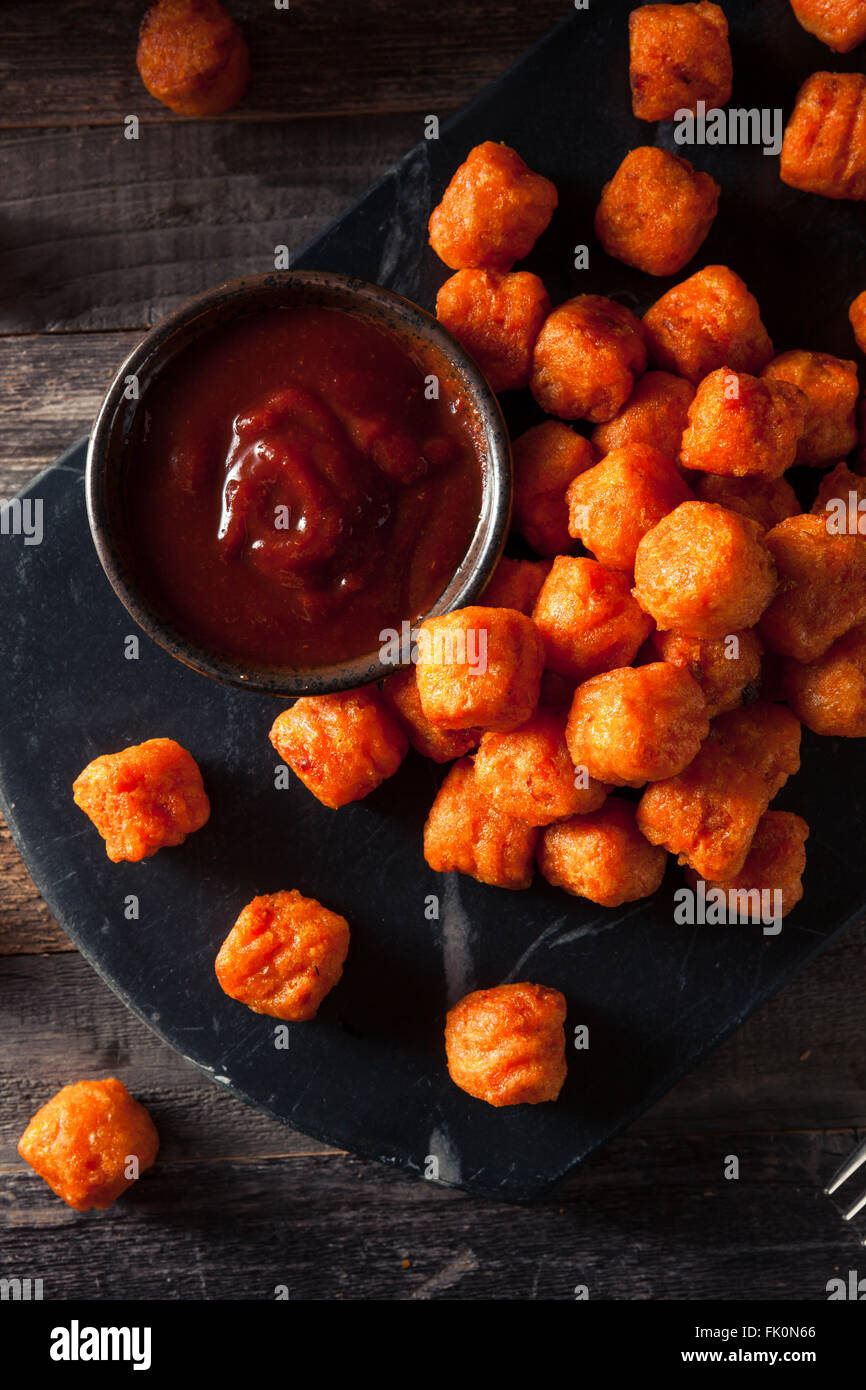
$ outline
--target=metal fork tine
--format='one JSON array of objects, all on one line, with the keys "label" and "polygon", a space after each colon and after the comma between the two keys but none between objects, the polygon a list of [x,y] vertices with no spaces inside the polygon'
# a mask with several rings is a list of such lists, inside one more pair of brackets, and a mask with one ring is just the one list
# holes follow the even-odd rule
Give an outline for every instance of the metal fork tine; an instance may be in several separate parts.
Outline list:
[{"label": "metal fork tine", "polygon": [[866,1162],[866,1140],[864,1140],[835,1173],[830,1183],[824,1190],[826,1195],[830,1195],[834,1192],[862,1165]]}]

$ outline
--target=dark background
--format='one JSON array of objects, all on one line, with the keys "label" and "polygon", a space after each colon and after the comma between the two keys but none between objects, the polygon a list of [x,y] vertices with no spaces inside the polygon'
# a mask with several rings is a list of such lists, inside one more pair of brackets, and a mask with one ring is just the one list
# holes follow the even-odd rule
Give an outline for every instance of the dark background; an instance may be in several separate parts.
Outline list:
[{"label": "dark background", "polygon": [[[0,1277],[43,1277],[46,1298],[270,1298],[284,1284],[294,1298],[569,1298],[579,1282],[596,1298],[823,1299],[828,1278],[865,1264],[860,1231],[847,1227],[821,1188],[866,1121],[860,999],[866,928],[855,928],[674,1091],[549,1200],[518,1210],[435,1188],[313,1143],[225,1095],[155,1039],[100,982],[53,923],[0,826]],[[114,367],[147,326],[191,293],[228,276],[272,268],[274,245],[302,246],[422,135],[425,114],[448,116],[573,6],[561,0],[495,4],[459,0],[410,8],[385,0],[294,0],[286,14],[263,2],[232,4],[252,49],[253,79],[242,108],[217,121],[185,122],[150,100],[133,66],[139,6],[6,1],[0,31],[0,496],[9,496],[86,429]],[[104,1215],[80,1216],[66,1209],[16,1156],[16,1140],[34,1109],[69,1079],[117,1072],[153,1112],[164,1143],[159,1163],[136,1191]],[[859,53],[840,63],[784,14],[792,46],[813,45],[815,68],[857,65]],[[123,117],[141,118],[141,139],[123,139]],[[722,1177],[728,1154],[740,1156],[740,1181]]]}]

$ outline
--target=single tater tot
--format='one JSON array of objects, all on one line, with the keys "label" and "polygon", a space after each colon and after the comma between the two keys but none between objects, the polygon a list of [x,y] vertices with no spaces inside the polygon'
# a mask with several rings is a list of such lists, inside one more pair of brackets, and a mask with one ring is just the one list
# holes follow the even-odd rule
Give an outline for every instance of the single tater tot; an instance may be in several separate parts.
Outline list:
[{"label": "single tater tot", "polygon": [[531,616],[540,591],[551,567],[551,562],[546,560],[534,561],[512,559],[504,556],[500,560],[483,594],[485,606],[495,608],[510,608]]},{"label": "single tater tot", "polygon": [[255,897],[243,910],[220,948],[214,967],[223,992],[257,1013],[300,1023],[314,1018],[324,997],[339,981],[349,946],[350,933],[347,920],[294,890]]},{"label": "single tater tot", "polygon": [[682,503],[694,497],[672,460],[650,445],[631,444],[613,450],[597,464],[575,479],[568,489],[569,531],[607,568],[632,574],[638,544],[643,536],[666,515]]},{"label": "single tater tot", "polygon": [[614,907],[649,896],[658,890],[664,875],[667,857],[664,850],[651,845],[637,827],[634,806],[622,798],[611,795],[598,811],[551,825],[542,832],[538,853],[539,869],[547,881],[574,896],[585,898],[604,907]]},{"label": "single tater tot", "polygon": [[866,39],[866,0],[791,0],[792,9],[801,26],[833,50],[846,54]]},{"label": "single tater tot", "polygon": [[761,675],[763,647],[754,629],[746,629],[719,639],[700,639],[675,630],[654,632],[650,641],[659,658],[689,672],[701,688],[709,718],[738,706],[750,692],[756,697]]},{"label": "single tater tot", "polygon": [[539,829],[497,807],[479,785],[472,760],[466,757],[456,762],[448,772],[433,803],[424,828],[424,858],[435,872],[458,872],[470,876],[483,883],[512,890],[522,890],[529,887],[533,876],[533,860]]},{"label": "single tater tot", "polygon": [[[729,909],[740,920],[767,920],[768,912],[781,917],[786,917],[803,897],[802,877],[806,864],[805,843],[809,835],[809,826],[800,816],[789,812],[768,811],[760,818],[744,866],[736,875],[723,881],[708,881],[705,890],[718,889],[727,895]],[[684,877],[693,888],[697,886],[700,876],[687,867]]]},{"label": "single tater tot", "polygon": [[648,371],[641,377],[623,408],[609,421],[594,427],[591,439],[600,456],[630,444],[649,444],[675,461],[678,461],[682,436],[688,422],[688,408],[694,398],[695,388],[690,382],[666,372]]},{"label": "single tater tot", "polygon": [[757,375],[773,357],[773,345],[761,320],[758,304],[738,275],[725,266],[713,265],[704,268],[662,295],[644,315],[643,322],[649,362],[653,366],[686,378],[696,386],[709,373],[721,367]]},{"label": "single tater tot", "polygon": [[112,862],[137,862],[154,854],[164,847],[177,846],[208,821],[210,808],[198,766],[190,754],[172,739],[155,738],[116,753],[99,756],[86,767],[73,784],[74,801],[89,818],[105,841],[107,855]]},{"label": "single tater tot", "polygon": [[676,629],[701,638],[716,638],[755,625],[777,589],[774,562],[757,523],[717,505],[698,501],[684,503],[661,520],[639,543],[635,563],[635,597],[661,630]]},{"label": "single tater tot", "polygon": [[853,330],[856,343],[862,353],[866,354],[866,291],[862,291],[852,302],[849,309],[849,317]]},{"label": "single tater tot", "polygon": [[548,668],[575,684],[603,671],[630,664],[654,627],[652,620],[640,607],[632,595],[628,576],[607,569],[595,560],[560,556],[556,558],[539,596],[532,617],[543,639]]},{"label": "single tater tot", "polygon": [[785,478],[747,477],[736,477],[707,473],[693,480],[694,491],[699,500],[720,505],[755,521],[765,532],[788,517],[798,514],[801,510],[799,501],[792,487]]},{"label": "single tater tot", "polygon": [[450,269],[480,268],[507,272],[515,262],[525,257],[548,224],[558,201],[556,189],[549,180],[531,171],[516,151],[504,144],[486,141],[471,150],[465,162],[456,171],[429,220],[429,241],[436,253]]},{"label": "single tater tot", "polygon": [[519,729],[507,734],[489,733],[484,735],[474,761],[477,786],[497,808],[534,826],[544,826],[569,816],[594,811],[603,803],[608,789],[572,763],[565,740],[565,710],[543,709]]},{"label": "single tater tot", "polygon": [[823,467],[847,455],[858,441],[855,414],[859,388],[856,363],[824,353],[795,350],[778,355],[762,372],[764,380],[791,383],[806,396],[805,426],[796,451],[796,463]]},{"label": "single tater tot", "polygon": [[455,730],[474,728],[504,732],[517,728],[531,717],[537,705],[544,660],[543,641],[530,617],[511,609],[473,606],[424,621],[418,632],[417,684],[424,716],[441,728]]},{"label": "single tater tot", "polygon": [[637,379],[646,367],[646,351],[640,322],[628,308],[602,296],[586,294],[578,296],[555,308],[546,321],[536,342],[530,386],[536,401],[548,413],[567,419],[587,419],[595,423],[610,420],[629,399]]},{"label": "single tater tot", "polygon": [[417,687],[416,670],[414,666],[397,671],[383,683],[382,697],[405,731],[411,745],[423,756],[437,763],[444,763],[466,755],[478,746],[481,735],[479,730],[452,731],[444,730],[433,724],[424,715]]},{"label": "single tater tot", "polygon": [[146,13],[141,25],[136,61],[142,81],[151,95],[177,113],[188,116],[213,116],[228,110],[239,102],[247,86],[250,70],[249,51],[241,33],[234,21],[218,0],[157,0]]},{"label": "single tater tot", "polygon": [[635,668],[621,668],[595,676],[577,688],[567,721],[566,742],[573,763],[586,768],[590,776],[609,785],[638,787],[676,775],[692,761],[709,731],[709,719],[700,686],[686,669],[662,661]]},{"label": "single tater tot", "polygon": [[780,172],[783,182],[796,189],[834,199],[866,200],[866,76],[860,73],[816,72],[807,79],[798,92],[794,109],[785,131],[782,146]]},{"label": "single tater tot", "polygon": [[711,726],[710,739],[721,744],[727,751],[761,777],[766,785],[769,800],[773,799],[791,776],[800,770],[801,725],[796,716],[782,704],[759,700],[746,707],[736,708],[715,718]]},{"label": "single tater tot", "polygon": [[527,272],[501,273],[480,269],[463,269],[453,276],[440,288],[436,303],[437,317],[478,363],[494,392],[528,387],[531,371],[533,349],[542,326],[551,309],[550,299],[540,277]]},{"label": "single tater tot", "polygon": [[759,627],[761,638],[771,650],[804,662],[814,660],[823,655],[835,640],[855,625],[866,620],[866,548],[858,535],[831,533],[828,529],[829,517],[801,513],[784,521],[766,534],[766,543],[775,561],[779,579],[778,592],[762,616]]},{"label": "single tater tot", "polygon": [[513,445],[514,475],[514,526],[538,554],[549,556],[567,553],[575,548],[568,527],[567,489],[575,478],[593,465],[595,456],[589,441],[561,422],[549,420],[532,428],[518,438]]},{"label": "single tater tot", "polygon": [[445,1041],[448,1070],[454,1084],[471,1096],[495,1107],[556,1101],[566,1078],[565,1035],[566,1001],[560,991],[524,981],[472,992],[450,1009],[446,1018]]},{"label": "single tater tot", "polygon": [[672,119],[681,108],[695,112],[699,99],[709,108],[723,106],[730,100],[732,81],[732,64],[726,16],[718,5],[701,0],[701,3],[647,4],[632,11],[629,17],[630,63],[629,71],[633,111],[637,118],[650,122]]},{"label": "single tater tot", "polygon": [[640,146],[626,156],[611,181],[604,186],[594,224],[596,234],[607,254],[652,275],[665,276],[678,273],[695,255],[707,236],[717,213],[720,188],[708,174],[696,171],[689,161],[658,147]]},{"label": "single tater tot", "polygon": [[759,476],[777,479],[793,464],[806,419],[807,399],[803,392],[787,381],[761,378],[722,367],[704,377],[689,410],[689,424],[682,438],[681,461],[685,468],[701,472],[739,477]]},{"label": "single tater tot", "polygon": [[108,1209],[154,1162],[159,1146],[159,1137],[148,1111],[130,1095],[123,1083],[115,1078],[85,1080],[65,1086],[42,1106],[32,1118],[18,1144],[18,1153],[68,1206],[80,1211]]},{"label": "single tater tot", "polygon": [[824,514],[836,518],[836,529],[846,529],[861,535],[866,534],[866,517],[859,507],[859,503],[866,500],[866,477],[852,472],[843,461],[823,477],[811,510],[813,514],[820,515]]},{"label": "single tater tot", "polygon": [[785,696],[795,714],[806,726],[819,735],[866,739],[866,626],[860,624],[839,638],[822,656],[811,662],[801,663],[789,658],[783,662],[782,680]]},{"label": "single tater tot", "polygon": [[408,749],[408,740],[400,725],[375,690],[369,688],[298,699],[292,707],[279,715],[272,726],[269,737],[276,751],[319,801],[333,809],[363,798],[396,772]]}]

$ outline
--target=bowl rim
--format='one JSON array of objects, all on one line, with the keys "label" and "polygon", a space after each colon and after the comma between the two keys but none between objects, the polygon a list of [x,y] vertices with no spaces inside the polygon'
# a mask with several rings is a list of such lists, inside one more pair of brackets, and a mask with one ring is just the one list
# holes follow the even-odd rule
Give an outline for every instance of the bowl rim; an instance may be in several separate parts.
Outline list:
[{"label": "bowl rim", "polygon": [[[196,339],[221,323],[266,304],[319,301],[385,324],[398,333],[411,334],[442,354],[470,395],[483,440],[481,504],[478,521],[463,558],[440,596],[416,623],[473,604],[486,586],[504,549],[510,524],[513,484],[510,440],[499,402],[478,365],[454,337],[433,315],[397,292],[339,272],[290,270],[233,278],[190,297],[151,327],[120,363],[104,395],[88,439],[85,479],[86,502],[91,535],[102,569],[123,606],[145,634],[184,665],[212,679],[239,688],[288,697],[343,691],[384,679],[407,663],[380,660],[381,645],[371,652],[318,667],[257,666],[216,653],[193,641],[155,610],[136,586],[113,527],[109,485],[145,384]],[[139,397],[128,396],[130,377],[140,385]]]}]

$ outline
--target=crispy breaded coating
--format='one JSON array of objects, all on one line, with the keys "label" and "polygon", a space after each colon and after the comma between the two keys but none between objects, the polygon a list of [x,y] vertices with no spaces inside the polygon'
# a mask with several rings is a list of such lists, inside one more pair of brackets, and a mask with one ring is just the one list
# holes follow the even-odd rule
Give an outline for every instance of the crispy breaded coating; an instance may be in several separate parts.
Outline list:
[{"label": "crispy breaded coating", "polygon": [[565,736],[566,715],[564,709],[540,709],[522,728],[506,734],[488,733],[484,735],[474,761],[476,785],[497,808],[534,826],[543,826],[576,814],[582,814],[598,809],[607,794],[607,787],[577,770],[569,754]]},{"label": "crispy breaded coating", "polygon": [[688,408],[694,398],[695,388],[690,382],[666,372],[647,371],[636,384],[631,396],[619,412],[609,421],[596,426],[591,437],[593,445],[602,457],[615,449],[631,444],[646,444],[656,448],[674,461],[678,461],[682,436],[688,422]]},{"label": "crispy breaded coating", "polygon": [[424,715],[417,686],[416,669],[412,665],[396,672],[386,679],[382,687],[382,698],[404,730],[412,747],[423,756],[437,763],[444,763],[466,755],[478,746],[481,735],[479,730],[448,731],[436,726]]},{"label": "crispy breaded coating", "polygon": [[635,807],[621,797],[610,796],[599,810],[588,815],[576,816],[548,827],[542,832],[538,853],[539,869],[548,882],[575,896],[585,898],[604,907],[614,907],[649,896],[658,890],[664,875],[667,858],[665,851],[648,843],[636,824]]},{"label": "crispy breaded coating", "polygon": [[694,495],[671,459],[649,444],[631,444],[614,449],[597,464],[576,478],[568,489],[569,531],[607,568],[632,574],[638,545],[642,537],[666,515]]},{"label": "crispy breaded coating", "polygon": [[526,272],[501,273],[482,269],[465,269],[459,271],[440,287],[436,302],[437,319],[452,333],[475,360],[495,392],[527,387],[529,383],[534,345],[551,308],[549,296],[539,276]]},{"label": "crispy breaded coating", "polygon": [[375,689],[366,688],[318,696],[303,697],[276,718],[270,732],[270,741],[280,756],[320,802],[333,809],[363,798],[396,772],[408,749],[408,740],[402,728]]},{"label": "crispy breaded coating", "polygon": [[759,306],[739,276],[725,266],[712,265],[704,268],[662,295],[644,315],[643,324],[650,365],[686,378],[697,386],[706,375],[721,367],[757,375],[773,357],[773,345],[761,320]]},{"label": "crispy breaded coating", "polygon": [[702,0],[702,3],[646,4],[632,11],[629,17],[630,77],[633,112],[637,118],[652,122],[672,119],[680,109],[696,110],[697,102],[702,99],[708,107],[723,107],[730,99],[732,83],[732,63],[726,16],[720,6]]},{"label": "crispy breaded coating", "polygon": [[761,677],[763,646],[754,630],[749,628],[718,639],[700,639],[676,630],[656,631],[649,640],[660,659],[688,671],[701,688],[709,718],[739,706],[750,691],[756,696]]},{"label": "crispy breaded coating", "polygon": [[706,238],[717,213],[720,187],[708,174],[697,171],[689,161],[656,146],[640,146],[627,155],[610,181],[604,186],[594,222],[595,232],[605,251],[611,256],[648,274],[663,276],[677,274],[693,258]]},{"label": "crispy breaded coating", "polygon": [[764,370],[761,376],[768,381],[792,383],[806,396],[806,415],[804,429],[797,448],[795,461],[800,464],[823,467],[847,455],[858,442],[855,413],[859,389],[856,363],[824,353],[795,350],[778,355]]},{"label": "crispy breaded coating", "polygon": [[804,662],[812,661],[823,655],[838,637],[866,619],[866,548],[858,535],[832,534],[828,529],[830,517],[801,514],[783,521],[766,534],[766,543],[775,561],[779,579],[778,592],[762,616],[759,627],[761,638],[771,650]]},{"label": "crispy breaded coating", "polygon": [[567,489],[574,479],[593,465],[595,456],[590,442],[570,427],[558,421],[547,420],[524,433],[515,440],[513,447],[514,477],[514,526],[538,554],[551,557],[575,549],[568,527]]},{"label": "crispy breaded coating", "polygon": [[443,616],[427,619],[418,630],[417,684],[424,716],[440,728],[454,730],[477,729],[505,732],[519,727],[531,717],[537,707],[545,648],[531,618],[512,609],[471,606]]},{"label": "crispy breaded coating", "polygon": [[629,576],[611,571],[593,559],[560,556],[555,559],[550,573],[543,586],[533,614],[534,621],[543,639],[547,665],[552,671],[576,684],[603,671],[630,664],[653,628],[653,622],[632,596]]},{"label": "crispy breaded coating", "polygon": [[[805,843],[809,835],[809,825],[799,816],[791,812],[769,811],[760,818],[744,865],[739,872],[725,880],[706,882],[706,889],[720,889],[729,896],[735,893],[737,905],[743,904],[739,920],[760,920],[765,913],[765,903],[775,907],[773,897],[762,901],[761,894],[781,894],[781,917],[787,916],[803,897],[802,877],[806,864]],[[697,885],[700,876],[692,869],[686,867],[685,878],[693,888]]]},{"label": "crispy breaded coating", "polygon": [[156,738],[95,759],[84,769],[73,785],[74,801],[90,819],[105,841],[107,855],[112,862],[137,862],[154,854],[162,848],[182,844],[188,835],[202,827],[209,819],[210,807],[198,766],[190,754],[171,738]]},{"label": "crispy breaded coating", "polygon": [[717,504],[752,519],[766,531],[788,517],[798,514],[801,509],[796,493],[786,479],[755,476],[736,477],[707,473],[693,480],[694,491],[698,500]]},{"label": "crispy breaded coating", "polygon": [[[866,515],[859,507],[859,503],[866,500],[866,477],[852,472],[843,461],[823,476],[811,510],[814,515],[844,515],[846,528],[866,536]],[[852,504],[851,493],[855,494],[853,502],[857,509],[856,524],[851,526],[855,519],[851,510]]]},{"label": "crispy breaded coating", "polygon": [[533,859],[539,830],[496,806],[479,785],[472,760],[465,758],[454,763],[445,778],[433,803],[424,828],[424,857],[429,866],[436,872],[458,872],[470,876],[483,883],[512,890],[522,890],[529,887],[533,876]]},{"label": "crispy breaded coating", "polygon": [[536,401],[548,413],[567,419],[587,419],[596,423],[609,420],[621,409],[632,393],[636,380],[645,369],[647,360],[641,323],[628,308],[601,295],[579,295],[558,306],[548,317],[536,342],[530,386]]},{"label": "crispy breaded coating", "polygon": [[841,637],[821,656],[810,662],[802,663],[789,658],[784,661],[782,677],[785,696],[794,713],[806,726],[819,735],[866,739],[866,625],[860,623]]},{"label": "crispy breaded coating", "polygon": [[710,739],[722,745],[725,750],[761,777],[766,786],[769,800],[773,799],[789,779],[800,770],[801,725],[798,719],[785,705],[759,700],[746,707],[736,708],[715,718],[711,725]]},{"label": "crispy breaded coating", "polygon": [[346,919],[293,889],[256,897],[243,909],[220,949],[214,964],[218,981],[225,993],[257,1013],[300,1023],[314,1018],[324,997],[339,981],[349,946],[349,927]]},{"label": "crispy breaded coating", "polygon": [[551,567],[551,560],[520,560],[502,556],[483,594],[486,607],[514,609],[531,617],[538,596]]},{"label": "crispy breaded coating", "polygon": [[141,25],[136,60],[143,83],[152,96],[179,114],[199,117],[217,115],[235,106],[241,99],[248,83],[250,70],[249,51],[242,35],[234,21],[218,0],[157,0],[146,13]]},{"label": "crispy breaded coating", "polygon": [[791,0],[792,9],[802,27],[836,52],[847,53],[866,40],[866,0]]},{"label": "crispy breaded coating", "polygon": [[452,1081],[471,1096],[496,1107],[556,1101],[566,1077],[565,1036],[566,1001],[560,991],[531,983],[521,982],[469,993],[450,1010],[446,1018],[445,1041],[448,1068]]},{"label": "crispy breaded coating", "polygon": [[809,77],[799,90],[793,112],[785,131],[782,147],[780,173],[783,182],[796,189],[830,198],[860,201],[866,199],[866,76],[860,73],[816,72]]},{"label": "crispy breaded coating", "polygon": [[783,380],[763,379],[722,366],[703,379],[689,410],[689,424],[682,438],[681,461],[685,468],[702,472],[740,477],[753,476],[777,479],[793,464],[806,419],[808,399],[797,386]]},{"label": "crispy breaded coating", "polygon": [[505,272],[527,255],[548,224],[558,201],[556,189],[549,180],[531,171],[514,149],[502,144],[486,141],[471,150],[466,160],[456,171],[429,220],[429,241],[435,252],[450,269],[481,268]]}]

